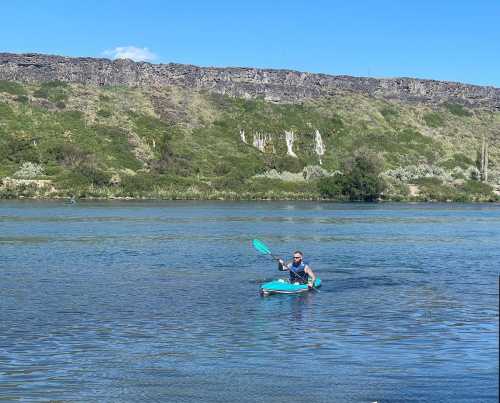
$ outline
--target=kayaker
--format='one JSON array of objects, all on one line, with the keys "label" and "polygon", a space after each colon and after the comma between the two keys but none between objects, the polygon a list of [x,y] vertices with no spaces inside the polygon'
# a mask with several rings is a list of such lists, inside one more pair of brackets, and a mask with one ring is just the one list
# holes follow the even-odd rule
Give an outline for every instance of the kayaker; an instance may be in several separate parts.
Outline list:
[{"label": "kayaker", "polygon": [[294,283],[307,284],[310,289],[313,288],[316,278],[316,277],[310,266],[305,262],[303,260],[303,253],[297,250],[293,254],[293,262],[287,263],[283,260],[279,258],[279,262],[278,269],[281,271],[290,271],[290,283]]}]

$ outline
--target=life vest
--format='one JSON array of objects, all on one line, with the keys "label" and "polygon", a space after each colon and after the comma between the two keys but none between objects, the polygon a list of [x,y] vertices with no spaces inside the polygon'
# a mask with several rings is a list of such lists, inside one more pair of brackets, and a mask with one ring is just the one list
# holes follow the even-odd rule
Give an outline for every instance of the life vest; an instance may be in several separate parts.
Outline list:
[{"label": "life vest", "polygon": [[308,275],[305,271],[305,269],[307,265],[304,261],[300,261],[302,262],[296,266],[295,262],[289,265],[290,273],[290,282],[293,283],[297,282],[302,284],[306,284],[308,281]]}]

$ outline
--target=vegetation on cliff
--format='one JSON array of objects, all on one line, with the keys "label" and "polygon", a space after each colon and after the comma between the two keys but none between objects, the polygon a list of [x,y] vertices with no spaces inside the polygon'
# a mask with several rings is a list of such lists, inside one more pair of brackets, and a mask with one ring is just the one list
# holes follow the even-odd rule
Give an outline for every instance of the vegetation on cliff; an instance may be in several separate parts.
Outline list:
[{"label": "vegetation on cliff", "polygon": [[458,104],[426,105],[387,101],[352,93],[347,93],[291,104],[269,102],[262,99],[243,99],[169,86],[153,89],[126,87],[97,87],[57,82],[30,85],[0,80],[0,197],[90,197],[107,198],[116,197],[186,199],[313,199],[360,200],[495,200],[500,180],[499,161],[500,113],[477,108],[470,109]]}]

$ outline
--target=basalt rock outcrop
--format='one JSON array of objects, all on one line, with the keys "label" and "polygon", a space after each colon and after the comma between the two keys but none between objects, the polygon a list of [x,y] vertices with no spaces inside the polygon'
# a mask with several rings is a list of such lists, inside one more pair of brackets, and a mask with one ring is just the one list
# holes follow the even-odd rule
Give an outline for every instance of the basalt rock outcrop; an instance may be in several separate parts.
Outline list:
[{"label": "basalt rock outcrop", "polygon": [[75,58],[37,54],[22,54],[0,53],[0,80],[8,80],[32,83],[58,80],[66,82],[86,84],[98,86],[113,85],[140,86],[161,86],[172,85],[246,98],[261,97],[276,102],[299,102],[305,99],[336,95],[348,92],[353,92],[386,99],[396,99],[405,102],[421,102],[435,104],[446,102],[458,103],[473,107],[482,107],[500,111],[500,88],[464,84],[460,83],[408,78],[394,78],[382,79],[307,73],[288,70],[280,70],[245,68],[218,68],[176,64],[155,64],[125,60],[114,60],[95,58]]}]

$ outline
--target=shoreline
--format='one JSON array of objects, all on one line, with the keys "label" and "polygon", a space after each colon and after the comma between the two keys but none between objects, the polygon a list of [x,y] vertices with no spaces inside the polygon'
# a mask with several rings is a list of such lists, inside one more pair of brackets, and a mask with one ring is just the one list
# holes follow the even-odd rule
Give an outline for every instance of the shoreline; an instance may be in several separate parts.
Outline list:
[{"label": "shoreline", "polygon": [[[382,199],[375,201],[332,199],[316,197],[291,198],[269,197],[237,197],[233,198],[227,197],[211,197],[207,198],[201,197],[146,197],[148,196],[140,197],[123,196],[109,197],[86,196],[76,198],[77,201],[153,201],[201,201],[214,202],[218,201],[223,202],[315,202],[357,204],[381,204],[390,203],[399,204],[410,203],[414,204],[435,203],[452,204],[450,203],[467,204],[491,204],[500,203],[500,196],[496,200],[488,199],[455,200],[449,199],[445,200],[433,199],[421,199],[417,198],[405,199]],[[0,201],[17,201],[21,200],[34,201],[67,201],[72,198],[69,196],[55,196],[51,197],[31,196],[25,196],[21,195],[16,197],[0,197]]]}]

